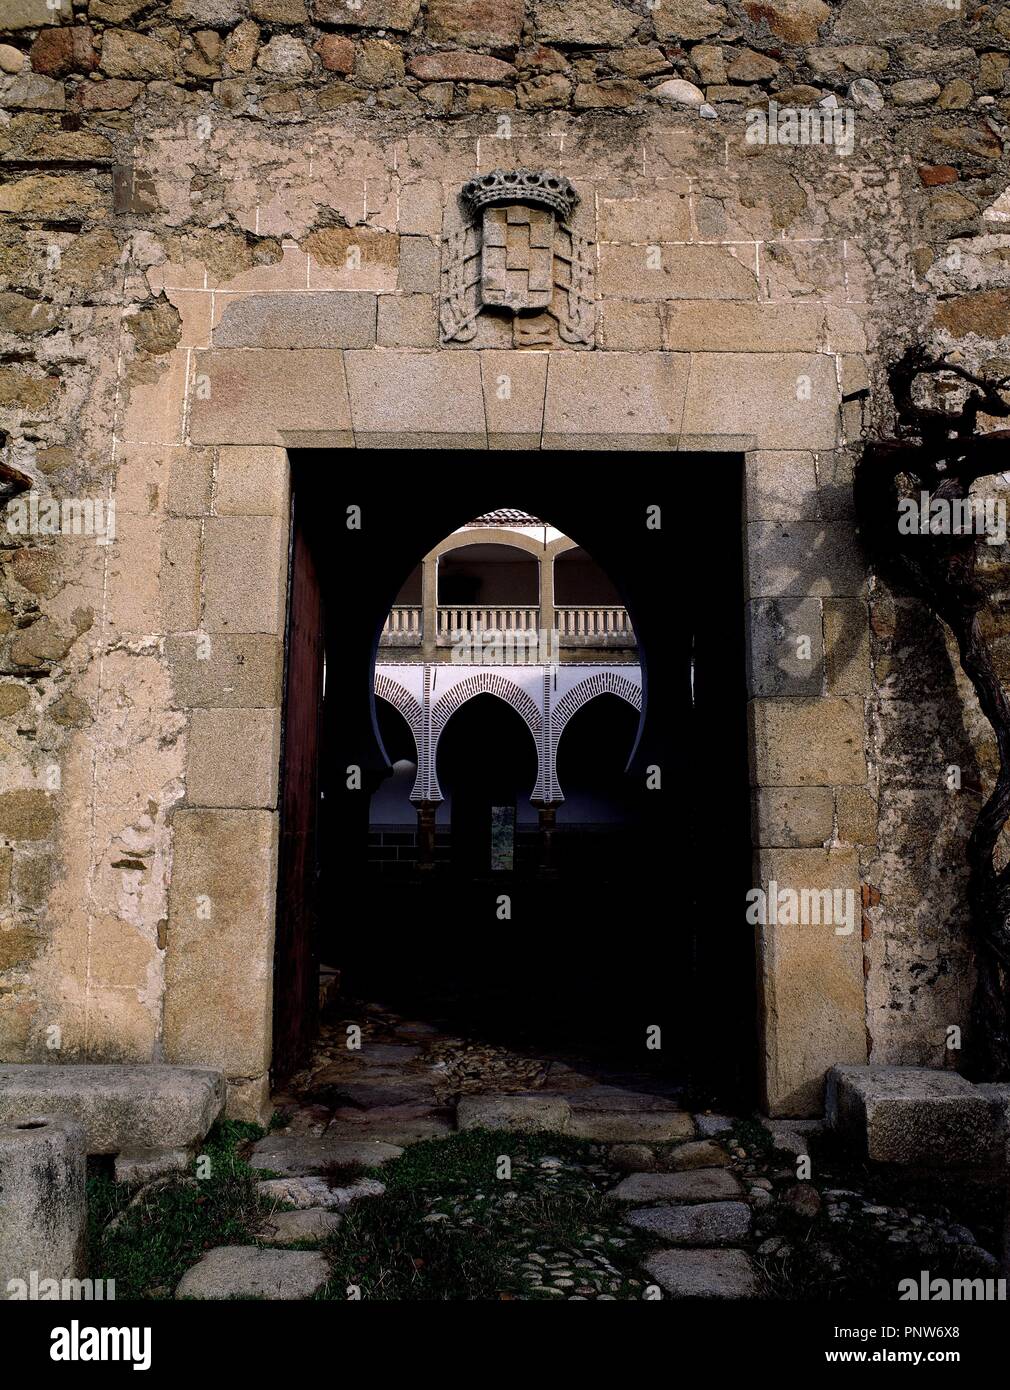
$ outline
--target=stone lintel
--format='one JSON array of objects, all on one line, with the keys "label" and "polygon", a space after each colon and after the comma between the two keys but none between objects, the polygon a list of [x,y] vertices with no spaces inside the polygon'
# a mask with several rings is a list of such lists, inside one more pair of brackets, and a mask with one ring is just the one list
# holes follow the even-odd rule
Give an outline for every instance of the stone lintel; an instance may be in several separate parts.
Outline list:
[{"label": "stone lintel", "polygon": [[195,354],[190,433],[192,443],[337,447],[483,448],[494,447],[743,451],[754,448],[786,450],[828,448],[837,443],[840,400],[834,354],[819,353],[616,352],[384,349],[218,347]]},{"label": "stone lintel", "polygon": [[347,433],[351,423],[344,369],[344,355],[340,349],[301,349],[218,348],[195,353],[194,378],[190,386],[192,404],[189,431],[190,442],[230,445],[282,445],[284,431],[304,429],[308,422],[318,429]]}]

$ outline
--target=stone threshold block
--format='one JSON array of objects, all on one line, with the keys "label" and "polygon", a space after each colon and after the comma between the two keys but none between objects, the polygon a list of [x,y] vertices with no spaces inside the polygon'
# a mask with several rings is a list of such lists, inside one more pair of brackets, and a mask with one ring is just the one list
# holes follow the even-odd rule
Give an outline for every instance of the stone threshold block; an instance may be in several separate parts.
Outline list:
[{"label": "stone threshold block", "polygon": [[402,1147],[372,1138],[358,1140],[335,1138],[324,1135],[318,1138],[305,1135],[269,1135],[254,1145],[249,1164],[253,1169],[279,1174],[299,1176],[318,1173],[335,1164],[349,1165],[359,1164],[365,1167],[378,1167],[402,1155]]},{"label": "stone threshold block", "polygon": [[567,1132],[571,1118],[571,1107],[565,1098],[551,1095],[514,1093],[508,1094],[465,1096],[458,1101],[456,1114],[457,1128],[461,1131],[474,1129],[501,1130],[520,1132]]},{"label": "stone threshold block", "polygon": [[956,1165],[986,1166],[999,1161],[1003,1144],[998,1105],[981,1089],[954,1072],[908,1067],[847,1066],[831,1068],[827,1083],[826,1118],[828,1125],[846,1137],[862,1156],[876,1162],[933,1167]]},{"label": "stone threshold block", "polygon": [[0,1064],[0,1124],[9,1125],[43,1114],[74,1119],[83,1127],[87,1154],[118,1154],[127,1150],[187,1150],[205,1136],[225,1104],[225,1082],[221,1073],[211,1069],[153,1064],[122,1065],[82,1064],[50,1065]]},{"label": "stone threshold block", "polygon": [[457,1104],[456,1118],[458,1130],[476,1129],[563,1133],[600,1142],[664,1142],[691,1137],[695,1129],[690,1116],[672,1105],[652,1097],[640,1097],[632,1094],[604,1099],[578,1091],[569,1096],[540,1092],[477,1095],[462,1097]]},{"label": "stone threshold block", "polygon": [[669,1202],[703,1203],[740,1200],[744,1193],[735,1175],[722,1168],[711,1168],[669,1173],[659,1172],[642,1172],[629,1174],[607,1194],[612,1200],[628,1203]]},{"label": "stone threshold block", "polygon": [[672,1108],[655,1108],[631,1110],[618,1107],[583,1106],[573,1101],[570,1121],[566,1132],[577,1137],[604,1142],[665,1142],[692,1137],[694,1133],[693,1123],[688,1113]]}]

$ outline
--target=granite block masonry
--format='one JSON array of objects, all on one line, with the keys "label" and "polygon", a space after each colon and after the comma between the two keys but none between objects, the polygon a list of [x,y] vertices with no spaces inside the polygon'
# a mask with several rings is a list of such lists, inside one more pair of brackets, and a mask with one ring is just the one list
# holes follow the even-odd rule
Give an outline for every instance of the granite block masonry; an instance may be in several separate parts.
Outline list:
[{"label": "granite block masonry", "polygon": [[[595,0],[502,0],[371,0],[275,6],[208,5],[8,2],[0,19],[0,107],[4,108],[0,240],[0,488],[116,505],[116,536],[4,534],[0,584],[0,1060],[17,1066],[174,1065],[219,1070],[234,1118],[268,1118],[290,481],[287,449],[522,450],[594,451],[677,455],[744,454],[746,498],[745,554],[753,838],[759,874],[785,866],[810,886],[861,892],[862,930],[828,941],[766,924],[757,940],[762,1105],[777,1116],[817,1113],[832,1065],[944,1067],[947,1027],[967,1021],[971,978],[961,869],[969,818],[939,780],[949,762],[992,776],[993,749],[950,669],[923,660],[922,617],[868,570],[853,523],[850,476],[863,439],[887,430],[889,345],[897,338],[957,354],[968,370],[999,359],[1010,325],[1006,189],[1008,4],[982,8],[969,25],[944,3],[768,0],[732,6]],[[748,113],[842,109],[853,144],[747,142]],[[467,187],[524,170],[557,178],[556,205],[461,196]],[[222,902],[214,933],[195,914],[200,897]],[[807,635],[812,655],[800,666],[791,639]]]}]

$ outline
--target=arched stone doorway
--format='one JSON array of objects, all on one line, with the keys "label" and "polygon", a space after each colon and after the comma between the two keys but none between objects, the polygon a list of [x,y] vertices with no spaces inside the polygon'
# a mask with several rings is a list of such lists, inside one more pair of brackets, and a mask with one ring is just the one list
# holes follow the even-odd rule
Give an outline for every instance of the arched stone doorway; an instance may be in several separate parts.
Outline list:
[{"label": "arched stone doorway", "polygon": [[[343,525],[349,504],[325,467],[323,455],[293,453],[295,486],[310,496],[312,513],[335,518],[324,545],[323,584],[345,596],[326,639],[341,698],[325,711],[326,844],[332,848],[321,864],[324,897],[350,902],[352,920],[388,923],[381,946],[402,974],[430,953],[432,942],[452,941],[458,957],[507,937],[512,957],[525,961],[523,939],[537,940],[537,988],[558,995],[557,981],[577,982],[594,1026],[607,1017],[637,1047],[647,1025],[661,1021],[671,1045],[663,1064],[682,1069],[695,1034],[689,1010],[703,1010],[729,1027],[733,1069],[753,1068],[753,999],[738,999],[712,978],[700,992],[694,976],[695,895],[708,891],[704,882],[682,883],[671,870],[683,857],[690,807],[677,753],[691,744],[691,624],[670,610],[668,594],[689,587],[692,552],[675,524],[676,545],[647,529],[648,517],[676,514],[653,475],[622,460],[620,488],[601,488],[583,473],[577,487],[567,459],[552,473],[549,456],[511,459],[506,501],[527,503],[557,531],[526,542],[541,564],[540,611],[559,608],[624,609],[639,649],[637,680],[622,672],[620,651],[599,647],[587,671],[588,652],[571,645],[545,705],[542,680],[528,689],[530,708],[516,695],[510,701],[538,744],[540,791],[551,795],[554,756],[564,727],[603,693],[622,701],[635,726],[625,751],[629,796],[627,852],[604,863],[599,882],[574,876],[560,886],[538,878],[515,893],[511,928],[487,920],[489,900],[470,884],[455,895],[451,911],[415,883],[384,886],[381,911],[358,869],[367,857],[369,798],[403,759],[384,748],[374,693],[394,703],[414,736],[418,771],[415,791],[438,783],[438,739],[469,700],[491,693],[502,674],[522,686],[533,670],[456,670],[438,641],[437,571],[418,574],[417,560],[503,501],[503,486],[459,468],[435,495],[391,506],[379,487],[360,492],[360,527]],[[614,590],[581,594],[594,604],[555,603],[554,566],[558,557],[578,548],[608,575]],[[746,886],[749,846],[743,841],[723,850],[718,892]],[[361,966],[364,936],[327,917],[330,942],[351,971]],[[433,818],[429,829],[433,859],[451,855],[444,828]],[[722,770],[732,795],[746,802],[746,767]],[[608,615],[599,619],[603,640],[625,641]],[[743,728],[742,669],[737,674],[734,717]],[[528,1001],[532,984],[521,970],[515,1006]],[[649,770],[673,769],[673,784],[658,777],[648,790]],[[569,943],[572,932],[589,947],[573,961]],[[571,569],[577,580],[588,564],[580,553]],[[633,923],[634,950],[624,949],[631,938],[617,924]],[[347,768],[361,769],[357,787],[348,786]],[[739,937],[733,949],[750,956],[750,943]],[[721,1060],[706,1046],[706,1062],[720,1068]],[[515,537],[487,534],[485,546]],[[575,1037],[586,1012],[568,1030]],[[753,956],[745,972],[753,986]],[[426,669],[435,688],[425,689]]]}]

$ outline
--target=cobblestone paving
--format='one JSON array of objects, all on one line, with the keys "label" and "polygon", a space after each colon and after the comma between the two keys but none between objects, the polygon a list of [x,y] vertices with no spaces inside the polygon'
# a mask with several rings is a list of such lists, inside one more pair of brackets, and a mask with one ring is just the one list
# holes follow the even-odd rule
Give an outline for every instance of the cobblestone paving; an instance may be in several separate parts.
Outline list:
[{"label": "cobblestone paving", "polygon": [[[769,1122],[682,1110],[675,1089],[658,1087],[655,1079],[613,1075],[448,1034],[373,1005],[325,1023],[312,1062],[276,1100],[280,1124],[254,1147],[250,1163],[264,1172],[259,1195],[276,1199],[278,1212],[295,1205],[306,1230],[333,1231],[362,1203],[392,1201],[383,1181],[418,1141],[454,1135],[458,1101],[460,1144],[491,1131],[502,1131],[465,1178],[422,1181],[408,1218],[436,1235],[444,1258],[452,1262],[454,1245],[493,1249],[497,1262],[491,1282],[499,1297],[548,1301],[617,1301],[648,1298],[792,1298],[858,1295],[880,1265],[993,1275],[997,1263],[972,1231],[942,1206],[895,1201],[864,1190],[871,1177],[851,1178],[818,1151],[816,1180],[802,1180],[801,1169],[820,1139],[816,1122]],[[507,1174],[493,1172],[498,1143],[512,1154]],[[397,1228],[390,1238],[410,1249],[413,1235]],[[347,1046],[359,1027],[361,1047]],[[464,1107],[479,1123],[464,1124]],[[260,1238],[272,1243],[268,1221]]]},{"label": "cobblestone paving", "polygon": [[[510,1276],[516,1287],[515,1297],[548,1300],[633,1300],[658,1293],[657,1280],[643,1269],[629,1271],[628,1253],[655,1249],[656,1236],[625,1223],[617,1209],[607,1223],[588,1222],[555,1243],[545,1243],[538,1229],[521,1226],[523,1203],[539,1196],[570,1194],[574,1202],[609,1196],[639,1170],[687,1169],[678,1180],[687,1192],[704,1191],[704,1173],[736,1195],[739,1186],[723,1171],[731,1159],[717,1140],[696,1142],[694,1122],[680,1109],[674,1087],[663,1088],[652,1078],[584,1071],[567,1061],[524,1054],[486,1042],[449,1035],[373,1004],[344,1017],[332,1016],[324,1025],[311,1063],[277,1099],[285,1124],[259,1147],[258,1165],[284,1164],[285,1173],[306,1165],[304,1143],[283,1154],[283,1135],[306,1136],[319,1143],[319,1156],[331,1151],[334,1138],[358,1134],[372,1142],[399,1145],[426,1134],[450,1133],[456,1104],[463,1097],[485,1097],[492,1103],[492,1118],[482,1122],[508,1129],[534,1128],[535,1108],[553,1101],[571,1109],[572,1132],[590,1141],[585,1160],[546,1155],[533,1162],[516,1159],[509,1186],[492,1182],[471,1192],[434,1197],[423,1220],[449,1234],[500,1222],[512,1223]],[[347,1048],[349,1030],[360,1028],[361,1048]],[[666,1195],[659,1176],[656,1196],[644,1193],[642,1206]],[[672,1133],[684,1143],[642,1143]],[[750,1292],[749,1257],[742,1256]],[[497,1097],[501,1097],[500,1115],[493,1114]],[[602,1142],[592,1142],[597,1129]]]}]

